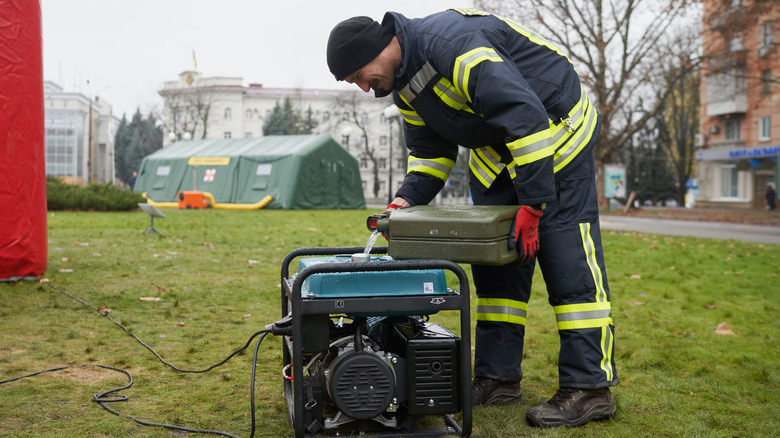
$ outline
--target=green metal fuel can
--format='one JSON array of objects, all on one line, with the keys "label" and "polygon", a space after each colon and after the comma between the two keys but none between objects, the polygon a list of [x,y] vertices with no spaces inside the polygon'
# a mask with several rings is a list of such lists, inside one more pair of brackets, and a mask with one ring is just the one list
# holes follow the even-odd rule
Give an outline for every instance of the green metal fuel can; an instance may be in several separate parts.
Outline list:
[{"label": "green metal fuel can", "polygon": [[381,232],[388,241],[388,255],[396,259],[442,259],[456,262],[493,265],[503,265],[516,261],[518,254],[514,237],[514,222],[519,206],[416,206],[393,210],[377,215],[370,216],[367,221],[368,230]]}]

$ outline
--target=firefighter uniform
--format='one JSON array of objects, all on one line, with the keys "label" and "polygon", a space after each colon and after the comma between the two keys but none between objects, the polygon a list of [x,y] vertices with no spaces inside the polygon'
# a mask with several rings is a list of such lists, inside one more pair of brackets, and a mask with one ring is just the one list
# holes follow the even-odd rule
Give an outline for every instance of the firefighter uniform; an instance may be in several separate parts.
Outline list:
[{"label": "firefighter uniform", "polygon": [[[546,206],[539,224],[540,249],[536,254],[557,319],[560,337],[559,378],[561,387],[596,388],[616,385],[611,307],[599,229],[595,172],[592,150],[600,131],[599,117],[568,58],[534,32],[512,20],[472,9],[454,9],[419,19],[409,19],[393,11],[386,14],[381,26],[390,29],[401,45],[402,58],[392,91],[375,90],[377,97],[391,93],[403,116],[405,137],[410,152],[407,174],[396,195],[414,204],[428,204],[443,187],[456,160],[459,144],[470,149],[470,186],[474,204]],[[472,266],[477,295],[475,376],[511,381],[520,380],[526,315],[535,261],[525,265]]]}]

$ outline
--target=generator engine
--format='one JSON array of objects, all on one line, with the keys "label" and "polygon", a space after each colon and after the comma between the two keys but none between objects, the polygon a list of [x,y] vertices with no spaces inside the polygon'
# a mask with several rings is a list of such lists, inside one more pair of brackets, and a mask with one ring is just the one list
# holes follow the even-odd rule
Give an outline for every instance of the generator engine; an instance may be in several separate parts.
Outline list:
[{"label": "generator engine", "polygon": [[415,416],[458,413],[461,409],[460,339],[442,325],[428,322],[421,316],[385,317],[355,318],[345,322],[346,317],[328,318],[327,343],[320,333],[322,321],[304,324],[304,336],[308,339],[321,338],[321,351],[311,352],[316,346],[309,343],[304,359],[308,373],[304,381],[307,429],[312,433],[331,430],[352,422],[380,423],[384,428],[411,428]]}]

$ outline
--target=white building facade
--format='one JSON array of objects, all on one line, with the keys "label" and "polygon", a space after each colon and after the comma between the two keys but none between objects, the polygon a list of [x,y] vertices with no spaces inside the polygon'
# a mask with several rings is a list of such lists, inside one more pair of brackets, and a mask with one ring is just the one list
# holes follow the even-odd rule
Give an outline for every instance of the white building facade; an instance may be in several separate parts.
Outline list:
[{"label": "white building facade", "polygon": [[118,120],[113,116],[111,105],[96,96],[92,99],[84,94],[64,91],[62,87],[50,81],[44,81],[45,132],[45,156],[46,174],[58,177],[67,183],[85,185],[90,182],[105,183],[115,181],[114,151],[114,135]]},{"label": "white building facade", "polygon": [[284,106],[285,99],[289,99],[292,106],[301,116],[317,123],[312,134],[329,134],[359,161],[365,199],[370,204],[381,204],[392,199],[405,174],[408,154],[403,139],[400,114],[393,105],[391,97],[376,99],[373,94],[360,91],[282,88],[266,88],[259,84],[243,85],[241,77],[203,77],[198,71],[184,71],[176,81],[165,82],[159,93],[163,99],[163,109],[164,147],[178,140],[193,139],[251,138],[263,136],[263,124],[276,105]]}]

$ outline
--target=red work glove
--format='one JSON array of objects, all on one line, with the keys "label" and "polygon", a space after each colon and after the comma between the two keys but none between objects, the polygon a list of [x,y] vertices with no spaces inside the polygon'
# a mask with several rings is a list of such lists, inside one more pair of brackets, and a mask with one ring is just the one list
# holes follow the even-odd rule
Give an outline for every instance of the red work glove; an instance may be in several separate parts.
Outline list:
[{"label": "red work glove", "polygon": [[535,255],[539,248],[538,233],[537,231],[539,219],[542,215],[544,211],[537,211],[530,207],[523,205],[517,213],[515,224],[515,239],[517,242],[519,257],[523,264],[528,263]]}]

